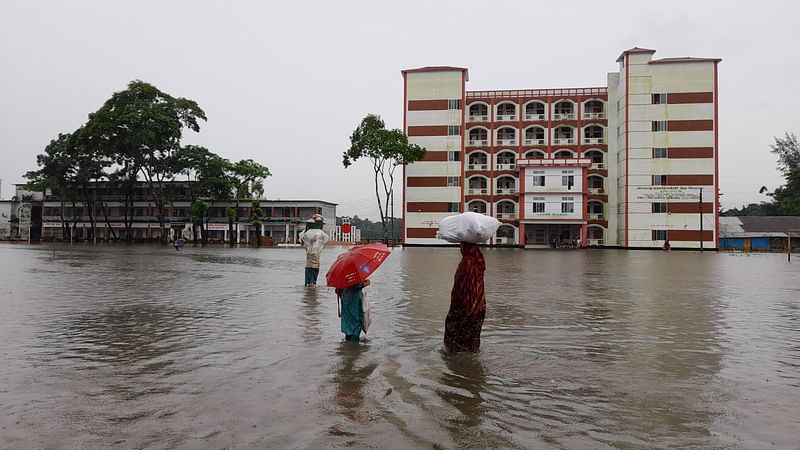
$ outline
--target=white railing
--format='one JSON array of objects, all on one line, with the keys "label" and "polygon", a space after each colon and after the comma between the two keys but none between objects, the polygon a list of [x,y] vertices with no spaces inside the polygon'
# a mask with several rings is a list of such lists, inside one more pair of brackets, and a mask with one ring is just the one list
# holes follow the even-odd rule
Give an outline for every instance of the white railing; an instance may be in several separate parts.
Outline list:
[{"label": "white railing", "polygon": [[604,163],[600,162],[602,163],[592,163],[590,168],[593,169],[602,169],[605,167]]},{"label": "white railing", "polygon": [[488,193],[488,188],[468,188],[467,191],[467,195],[487,195]]},{"label": "white railing", "polygon": [[509,115],[497,115],[496,117],[496,121],[500,122],[509,121],[513,121],[517,120],[517,116],[516,114],[513,114]]},{"label": "white railing", "polygon": [[543,145],[545,144],[545,140],[543,139],[525,139],[524,141],[525,145]]},{"label": "white railing", "polygon": [[498,139],[497,141],[497,145],[517,145],[517,140],[515,139]]},{"label": "white railing", "polygon": [[589,213],[588,216],[590,220],[605,220],[604,214],[602,213]]},{"label": "white railing", "polygon": [[604,239],[590,239],[592,238],[588,239],[588,245],[593,246],[600,246],[604,245]]},{"label": "white railing", "polygon": [[589,193],[594,195],[599,194],[601,193],[603,189],[601,188],[589,187],[588,190]]},{"label": "white railing", "polygon": [[468,164],[467,167],[467,171],[483,171],[488,170],[488,164],[482,163],[484,164]]},{"label": "white railing", "polygon": [[470,139],[467,145],[472,146],[484,146],[488,145],[488,140],[474,140]]},{"label": "white railing", "polygon": [[574,143],[574,139],[572,138],[555,138],[554,140],[554,144],[557,145],[569,145]]},{"label": "white railing", "polygon": [[531,121],[536,120],[545,120],[545,114],[525,114],[525,120]]},{"label": "white railing", "polygon": [[583,118],[586,119],[603,119],[606,117],[605,112],[584,112],[583,114]]},{"label": "white railing", "polygon": [[500,220],[517,220],[517,213],[505,213],[499,212],[497,213],[496,214],[496,218]]},{"label": "white railing", "polygon": [[488,115],[471,115],[467,116],[467,122],[488,122],[489,120]]},{"label": "white railing", "polygon": [[503,237],[496,237],[495,240],[495,244],[498,245],[512,245],[514,244],[514,240],[513,238]]},{"label": "white railing", "polygon": [[501,171],[502,170],[515,170],[515,164],[503,164],[499,163],[495,165],[495,170]]},{"label": "white railing", "polygon": [[584,138],[583,141],[584,144],[603,144],[605,140],[603,139],[605,138]]},{"label": "white railing", "polygon": [[515,187],[507,188],[502,188],[498,187],[496,190],[496,194],[499,195],[509,194],[513,194],[517,193],[517,189]]},{"label": "white railing", "polygon": [[574,120],[575,118],[575,113],[555,113],[553,116],[554,120]]}]

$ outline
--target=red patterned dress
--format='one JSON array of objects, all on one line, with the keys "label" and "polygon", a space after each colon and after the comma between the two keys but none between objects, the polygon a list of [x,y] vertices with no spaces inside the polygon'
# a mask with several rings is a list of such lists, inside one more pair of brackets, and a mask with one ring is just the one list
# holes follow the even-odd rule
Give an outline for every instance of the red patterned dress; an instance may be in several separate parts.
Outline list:
[{"label": "red patterned dress", "polygon": [[450,307],[446,320],[444,343],[447,350],[453,352],[477,352],[480,348],[480,336],[485,316],[486,306],[484,287],[484,279],[485,265],[484,258],[479,248],[476,244],[461,242],[462,259],[455,274]]}]

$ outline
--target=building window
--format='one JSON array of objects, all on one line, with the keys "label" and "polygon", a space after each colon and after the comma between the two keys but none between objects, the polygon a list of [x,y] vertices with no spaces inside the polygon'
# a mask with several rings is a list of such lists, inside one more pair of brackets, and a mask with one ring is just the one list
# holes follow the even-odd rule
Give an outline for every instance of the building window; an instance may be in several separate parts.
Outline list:
[{"label": "building window", "polygon": [[532,186],[537,186],[542,187],[540,186],[545,186],[545,176],[541,175],[536,175],[532,177]]},{"label": "building window", "polygon": [[448,151],[448,161],[460,161],[460,152],[458,151]]},{"label": "building window", "polygon": [[667,230],[652,230],[652,240],[657,241],[666,241],[667,239]]},{"label": "building window", "polygon": [[667,175],[653,175],[652,178],[652,185],[656,186],[660,186],[667,185]]},{"label": "building window", "polygon": [[667,94],[660,93],[662,94],[652,94],[652,104],[666,104],[667,102]]},{"label": "building window", "polygon": [[667,158],[667,149],[665,148],[653,148],[653,152],[652,157],[656,159],[660,159]]},{"label": "building window", "polygon": [[460,186],[460,177],[456,176],[448,176],[447,179],[447,186],[451,187],[456,186]]},{"label": "building window", "polygon": [[667,121],[653,121],[652,124],[652,131],[655,132],[667,131]]},{"label": "building window", "polygon": [[660,202],[656,203],[652,203],[652,213],[667,213],[667,203],[665,202]]},{"label": "building window", "polygon": [[451,202],[449,203],[448,204],[448,212],[459,212],[459,208],[460,204],[458,203]]},{"label": "building window", "polygon": [[532,212],[535,213],[544,213],[545,211],[545,205],[544,198],[540,197],[535,197],[533,202],[532,205]]},{"label": "building window", "polygon": [[457,110],[461,109],[461,100],[459,99],[450,99],[452,100],[448,100],[448,110]]},{"label": "building window", "polygon": [[573,175],[570,175],[566,176],[562,176],[562,186],[566,186],[568,188],[567,189],[571,190],[574,185],[574,177]]},{"label": "building window", "polygon": [[461,134],[461,127],[458,125],[449,125],[448,128],[448,136],[457,136]]},{"label": "building window", "polygon": [[564,213],[574,213],[574,203],[572,202],[563,202],[562,200],[561,207],[561,212]]}]

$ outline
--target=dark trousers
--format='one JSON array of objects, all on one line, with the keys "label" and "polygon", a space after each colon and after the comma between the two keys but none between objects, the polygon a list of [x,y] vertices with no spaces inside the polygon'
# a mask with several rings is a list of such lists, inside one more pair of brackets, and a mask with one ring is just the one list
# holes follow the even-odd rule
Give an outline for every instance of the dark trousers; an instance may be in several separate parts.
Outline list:
[{"label": "dark trousers", "polygon": [[317,283],[317,279],[319,272],[319,268],[305,267],[305,285],[308,286]]}]

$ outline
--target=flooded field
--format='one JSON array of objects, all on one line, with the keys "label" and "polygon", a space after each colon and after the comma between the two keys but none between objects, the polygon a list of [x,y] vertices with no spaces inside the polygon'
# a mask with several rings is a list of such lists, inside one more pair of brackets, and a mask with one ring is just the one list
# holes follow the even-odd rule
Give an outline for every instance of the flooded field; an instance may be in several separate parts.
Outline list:
[{"label": "flooded field", "polygon": [[[457,249],[396,249],[366,289],[373,309],[373,326],[361,345],[343,341],[333,290],[302,288],[304,255],[300,249],[167,248],[139,246],[0,246],[0,448],[378,448],[800,448],[800,262],[786,263],[786,256],[672,252],[486,250],[487,316],[480,355],[442,354],[442,337],[453,273],[460,257]],[[322,257],[322,274],[341,250],[327,248]]]}]

